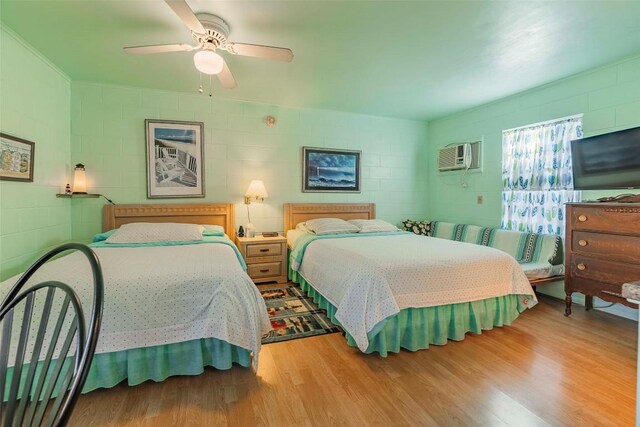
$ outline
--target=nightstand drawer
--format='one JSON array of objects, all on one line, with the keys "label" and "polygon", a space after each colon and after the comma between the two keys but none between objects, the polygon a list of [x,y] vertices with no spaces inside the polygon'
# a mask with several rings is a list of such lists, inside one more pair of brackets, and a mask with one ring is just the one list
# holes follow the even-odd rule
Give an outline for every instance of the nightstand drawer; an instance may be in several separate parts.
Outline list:
[{"label": "nightstand drawer", "polygon": [[262,278],[267,277],[280,276],[282,271],[282,262],[272,262],[268,263],[249,264],[247,267],[247,272],[250,277],[254,279]]},{"label": "nightstand drawer", "polygon": [[254,257],[277,256],[282,255],[282,245],[278,243],[274,243],[272,244],[253,244],[247,245],[246,250],[246,256],[249,258]]}]

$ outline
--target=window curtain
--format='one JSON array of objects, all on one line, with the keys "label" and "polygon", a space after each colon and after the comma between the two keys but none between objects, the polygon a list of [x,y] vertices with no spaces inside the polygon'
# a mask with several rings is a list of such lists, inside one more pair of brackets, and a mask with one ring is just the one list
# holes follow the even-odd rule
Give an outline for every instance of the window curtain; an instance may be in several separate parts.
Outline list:
[{"label": "window curtain", "polygon": [[565,202],[580,202],[581,192],[573,190],[573,179],[570,141],[582,137],[582,116],[504,131],[502,142],[503,155],[502,170],[503,185],[502,200],[502,215],[501,228],[529,232],[560,235],[564,237],[565,221]]}]

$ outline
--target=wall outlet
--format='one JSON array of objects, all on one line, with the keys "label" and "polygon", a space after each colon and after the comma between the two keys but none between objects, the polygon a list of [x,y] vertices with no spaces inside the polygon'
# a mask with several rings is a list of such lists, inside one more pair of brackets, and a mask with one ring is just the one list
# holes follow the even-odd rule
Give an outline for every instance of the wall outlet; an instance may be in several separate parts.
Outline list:
[{"label": "wall outlet", "polygon": [[477,198],[477,204],[483,204],[483,197],[482,195],[478,195]]}]

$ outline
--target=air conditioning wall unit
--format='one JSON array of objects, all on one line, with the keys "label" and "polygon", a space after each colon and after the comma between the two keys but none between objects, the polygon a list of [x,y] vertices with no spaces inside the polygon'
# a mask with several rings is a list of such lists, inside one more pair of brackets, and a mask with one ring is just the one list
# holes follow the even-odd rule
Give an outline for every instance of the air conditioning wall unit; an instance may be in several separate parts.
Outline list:
[{"label": "air conditioning wall unit", "polygon": [[475,141],[475,142],[455,144],[443,148],[439,150],[438,159],[438,171],[450,171],[468,169],[478,169],[480,166],[480,141]]}]

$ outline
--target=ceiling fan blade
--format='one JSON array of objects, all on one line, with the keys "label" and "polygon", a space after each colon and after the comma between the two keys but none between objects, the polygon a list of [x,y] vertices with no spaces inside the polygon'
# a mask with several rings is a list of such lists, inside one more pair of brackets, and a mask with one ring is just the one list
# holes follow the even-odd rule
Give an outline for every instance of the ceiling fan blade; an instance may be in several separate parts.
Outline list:
[{"label": "ceiling fan blade", "polygon": [[290,49],[285,48],[239,43],[230,42],[226,44],[225,49],[232,54],[237,55],[261,58],[287,62],[291,62],[293,58],[293,54]]},{"label": "ceiling fan blade", "polygon": [[217,74],[217,75],[222,86],[227,89],[231,89],[236,87],[236,82],[225,60],[223,63],[223,68],[221,72]]},{"label": "ceiling fan blade", "polygon": [[206,33],[206,31],[192,10],[188,5],[185,0],[164,0],[167,4],[180,18],[187,27],[192,31],[196,33]]},{"label": "ceiling fan blade", "polygon": [[168,44],[164,45],[154,45],[140,46],[126,47],[122,49],[129,54],[147,54],[160,53],[182,51],[191,51],[199,48],[199,46],[192,46],[188,44]]}]

